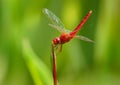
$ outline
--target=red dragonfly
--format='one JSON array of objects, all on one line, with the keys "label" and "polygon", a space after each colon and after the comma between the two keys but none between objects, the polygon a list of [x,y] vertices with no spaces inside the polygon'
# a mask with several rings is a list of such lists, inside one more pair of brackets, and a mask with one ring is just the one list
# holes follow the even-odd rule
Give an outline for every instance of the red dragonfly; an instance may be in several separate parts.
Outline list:
[{"label": "red dragonfly", "polygon": [[60,36],[55,38],[52,40],[52,44],[55,45],[53,46],[58,48],[59,46],[61,50],[62,46],[62,44],[63,44],[70,41],[71,39],[76,38],[80,39],[84,41],[93,42],[94,44],[94,41],[86,37],[80,35],[76,35],[76,34],[88,19],[92,13],[92,10],[90,10],[84,18],[76,28],[72,31],[66,30],[61,20],[53,13],[49,10],[45,8],[44,7],[43,12],[49,19],[50,19],[52,23],[48,25],[58,30],[61,34]]}]

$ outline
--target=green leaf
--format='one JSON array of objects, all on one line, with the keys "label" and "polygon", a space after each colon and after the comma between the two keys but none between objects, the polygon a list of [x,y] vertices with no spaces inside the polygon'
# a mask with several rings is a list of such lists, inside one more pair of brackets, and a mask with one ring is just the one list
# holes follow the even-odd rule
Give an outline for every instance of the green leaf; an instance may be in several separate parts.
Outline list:
[{"label": "green leaf", "polygon": [[23,49],[23,55],[28,68],[30,72],[35,83],[35,85],[53,85],[53,79],[51,74],[52,74],[45,64],[39,59],[41,58],[37,58],[39,57],[33,52],[32,48],[31,48],[28,40],[24,39],[22,43]]}]

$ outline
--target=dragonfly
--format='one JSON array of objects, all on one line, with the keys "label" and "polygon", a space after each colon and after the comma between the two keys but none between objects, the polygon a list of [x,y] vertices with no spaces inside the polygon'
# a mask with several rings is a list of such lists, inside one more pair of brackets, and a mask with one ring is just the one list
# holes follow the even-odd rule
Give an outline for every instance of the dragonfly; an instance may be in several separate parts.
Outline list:
[{"label": "dragonfly", "polygon": [[59,48],[61,52],[62,48],[62,45],[70,41],[71,39],[76,38],[80,39],[81,40],[94,43],[94,41],[88,38],[81,35],[76,35],[79,30],[81,29],[84,24],[88,19],[92,13],[92,10],[89,11],[83,19],[78,25],[76,28],[75,27],[73,31],[71,31],[67,30],[62,22],[53,12],[46,8],[44,8],[43,11],[44,14],[48,17],[51,22],[52,23],[48,24],[50,26],[54,28],[60,32],[62,34],[60,36],[55,38],[52,40],[52,44],[54,45],[54,48],[58,49]]}]

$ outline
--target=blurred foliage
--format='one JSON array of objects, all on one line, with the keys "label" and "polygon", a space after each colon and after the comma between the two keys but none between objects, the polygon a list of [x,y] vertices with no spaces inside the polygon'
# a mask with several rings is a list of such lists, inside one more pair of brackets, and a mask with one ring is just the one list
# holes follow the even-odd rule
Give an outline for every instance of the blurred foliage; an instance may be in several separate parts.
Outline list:
[{"label": "blurred foliage", "polygon": [[49,20],[43,15],[42,10],[44,8],[48,8],[58,16],[63,22],[67,29],[71,30],[75,28],[82,19],[90,9],[93,10],[93,14],[91,16],[82,28],[78,34],[80,34],[95,40],[95,44],[85,42],[75,39],[68,43],[63,45],[63,49],[61,53],[57,57],[57,71],[58,81],[60,85],[120,85],[120,44],[120,40],[119,36],[120,30],[120,0],[63,0],[0,0],[0,85],[52,85],[53,81],[52,77],[51,48],[51,42],[54,37],[59,36],[59,32],[52,28],[48,26]]}]

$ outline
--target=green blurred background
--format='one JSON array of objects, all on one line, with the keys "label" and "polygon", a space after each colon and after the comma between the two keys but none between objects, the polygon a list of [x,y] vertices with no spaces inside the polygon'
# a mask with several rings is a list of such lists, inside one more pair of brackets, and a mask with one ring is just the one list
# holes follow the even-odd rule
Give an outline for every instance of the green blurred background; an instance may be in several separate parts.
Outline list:
[{"label": "green blurred background", "polygon": [[63,44],[63,49],[61,53],[57,57],[57,74],[59,85],[120,85],[120,27],[120,0],[0,0],[0,85],[53,85],[52,73],[51,50],[51,42],[54,37],[59,36],[59,32],[52,28],[48,26],[50,22],[42,12],[42,8],[47,8],[56,14],[63,22],[67,29],[71,30],[75,28],[89,10],[94,10],[91,16],[79,32],[78,34],[84,35],[84,36],[88,37],[96,42],[95,44],[90,43],[74,39],[70,42],[64,45]]}]

